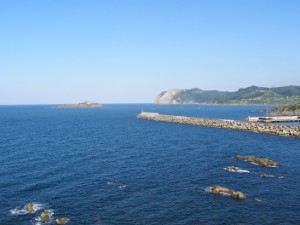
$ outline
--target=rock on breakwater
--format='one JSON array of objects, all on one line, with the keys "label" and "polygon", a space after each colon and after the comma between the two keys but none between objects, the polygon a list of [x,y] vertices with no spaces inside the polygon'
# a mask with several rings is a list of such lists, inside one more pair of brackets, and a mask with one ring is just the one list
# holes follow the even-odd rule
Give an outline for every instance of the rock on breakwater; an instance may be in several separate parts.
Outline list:
[{"label": "rock on breakwater", "polygon": [[183,116],[163,115],[158,113],[150,112],[143,112],[136,116],[136,118],[141,119],[158,121],[165,122],[202,126],[220,128],[236,130],[249,131],[269,134],[278,135],[290,136],[295,137],[300,137],[300,127],[298,126],[281,125],[275,124],[269,124],[254,122],[239,121],[233,120],[211,119],[205,118],[187,117]]}]

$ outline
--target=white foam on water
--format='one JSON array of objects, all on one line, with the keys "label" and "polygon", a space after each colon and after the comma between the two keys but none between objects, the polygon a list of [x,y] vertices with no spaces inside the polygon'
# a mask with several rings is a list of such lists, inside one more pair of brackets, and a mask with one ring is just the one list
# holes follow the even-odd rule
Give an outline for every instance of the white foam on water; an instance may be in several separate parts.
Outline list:
[{"label": "white foam on water", "polygon": [[121,190],[122,189],[124,189],[128,187],[128,186],[124,184],[120,184],[110,181],[106,183],[106,185],[111,186],[115,188],[117,188]]},{"label": "white foam on water", "polygon": [[110,181],[106,183],[107,185],[112,186],[117,185],[113,182]]},{"label": "white foam on water", "polygon": [[250,173],[250,171],[241,169],[237,167],[234,168],[237,170],[231,170],[227,167],[223,169],[226,170],[230,172],[243,173]]},{"label": "white foam on water", "polygon": [[212,192],[211,188],[213,187],[207,187],[203,190],[205,190],[205,192]]},{"label": "white foam on water", "polygon": [[266,167],[275,168],[279,166],[277,166],[268,166]]},{"label": "white foam on water", "polygon": [[275,178],[282,179],[285,177],[283,176],[278,176],[278,177],[273,175],[263,174],[259,175],[263,178]]},{"label": "white foam on water", "polygon": [[17,207],[15,209],[11,209],[10,211],[12,215],[22,215],[30,213],[25,209],[21,209]]},{"label": "white foam on water", "polygon": [[246,170],[238,169],[238,171],[236,172],[241,173],[250,173],[250,171]]},{"label": "white foam on water", "polygon": [[38,211],[43,209],[45,206],[43,204],[37,203],[32,203],[33,205],[34,213]]},{"label": "white foam on water", "polygon": [[16,207],[16,208],[10,210],[11,214],[14,215],[19,215],[32,214],[44,208],[44,205],[40,203],[38,203],[32,202],[34,203],[30,203],[28,204],[32,204],[33,212],[30,212],[26,210],[26,206],[27,204],[21,208],[20,207]]},{"label": "white foam on water", "polygon": [[254,200],[258,202],[262,202],[262,200],[258,198],[254,198]]},{"label": "white foam on water", "polygon": [[[265,166],[271,168],[275,168],[279,166]],[[259,164],[252,162],[251,163],[251,164],[258,165],[259,165]],[[245,160],[244,160],[244,161],[248,162]]]},{"label": "white foam on water", "polygon": [[273,175],[263,174],[259,175],[264,178],[277,178]]},{"label": "white foam on water", "polygon": [[119,188],[120,189],[124,189],[128,186],[126,185],[119,185],[118,189]]},{"label": "white foam on water", "polygon": [[35,222],[32,224],[37,225],[42,225],[44,223],[40,222],[36,222],[35,224]]}]

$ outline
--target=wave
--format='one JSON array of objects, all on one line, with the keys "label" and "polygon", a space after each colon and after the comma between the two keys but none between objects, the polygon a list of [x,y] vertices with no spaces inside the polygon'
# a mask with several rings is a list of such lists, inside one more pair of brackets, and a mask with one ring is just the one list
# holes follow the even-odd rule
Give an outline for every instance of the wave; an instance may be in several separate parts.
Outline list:
[{"label": "wave", "polygon": [[117,185],[113,182],[110,181],[106,183],[108,186],[112,186]]},{"label": "wave", "polygon": [[119,185],[118,189],[119,187],[119,189],[123,189],[127,188],[127,185]]},{"label": "wave", "polygon": [[111,181],[110,181],[105,184],[108,186],[110,186],[115,187],[121,190],[127,188],[128,186],[124,184],[118,184]]},{"label": "wave", "polygon": [[[279,166],[264,166],[266,167],[273,168],[277,168]],[[258,166],[260,164],[258,164],[254,162],[250,162],[250,163]],[[243,161],[248,162],[246,160]]]},{"label": "wave", "polygon": [[285,177],[283,176],[277,176],[266,174],[261,174],[259,175],[263,178],[275,178],[282,179]]},{"label": "wave", "polygon": [[253,199],[257,202],[262,202],[262,200],[256,197]]}]

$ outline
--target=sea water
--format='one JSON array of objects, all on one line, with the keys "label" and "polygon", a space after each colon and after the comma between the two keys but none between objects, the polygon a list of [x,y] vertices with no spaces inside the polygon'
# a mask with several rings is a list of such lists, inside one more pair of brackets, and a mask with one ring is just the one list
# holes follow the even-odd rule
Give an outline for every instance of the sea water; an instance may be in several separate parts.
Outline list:
[{"label": "sea water", "polygon": [[[115,104],[93,109],[58,109],[43,105],[35,106],[0,106],[0,225],[9,225],[44,224],[37,219],[44,208],[53,211],[52,218],[69,217],[69,225],[98,224],[214,224],[300,224],[300,138],[295,138],[241,131],[141,120],[134,118],[142,110],[174,115],[243,120],[248,116],[264,116],[266,107],[234,106],[170,105],[138,104],[122,105]],[[213,185],[219,185],[245,193],[248,199],[241,201],[225,196],[216,196],[206,190]],[[279,167],[267,168],[234,159],[237,154],[269,158],[280,163]],[[250,173],[232,173],[223,169],[228,166],[235,166]],[[37,210],[30,214],[23,208],[29,203],[33,203]],[[267,178],[260,176],[263,174],[271,175]]]}]

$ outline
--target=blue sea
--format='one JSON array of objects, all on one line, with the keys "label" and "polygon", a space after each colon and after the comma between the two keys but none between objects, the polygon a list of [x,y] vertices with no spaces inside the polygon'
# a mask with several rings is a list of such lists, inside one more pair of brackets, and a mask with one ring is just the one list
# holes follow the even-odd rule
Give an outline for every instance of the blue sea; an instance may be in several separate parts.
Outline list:
[{"label": "blue sea", "polygon": [[[296,138],[241,131],[176,124],[134,119],[142,110],[175,115],[242,120],[249,116],[263,116],[266,107],[250,106],[157,105],[153,104],[108,104],[101,108],[89,109],[56,109],[46,105],[24,106],[0,106],[0,225],[17,225],[44,224],[37,219],[45,208],[53,212],[51,224],[55,224],[54,218],[69,217],[71,225],[84,225],[101,224],[105,225],[164,224],[213,224],[300,224],[300,139]],[[237,154],[269,158],[280,163],[279,167],[267,168],[234,159]],[[226,196],[216,196],[209,192],[208,187],[219,185],[247,194],[247,200],[236,200]],[[236,166],[250,173],[232,173],[223,169],[228,166]],[[32,213],[27,213],[23,206],[32,202],[36,211]],[[266,173],[269,177],[260,177]]]}]

